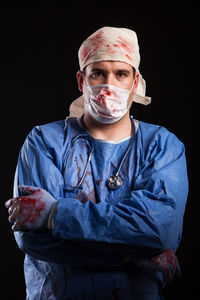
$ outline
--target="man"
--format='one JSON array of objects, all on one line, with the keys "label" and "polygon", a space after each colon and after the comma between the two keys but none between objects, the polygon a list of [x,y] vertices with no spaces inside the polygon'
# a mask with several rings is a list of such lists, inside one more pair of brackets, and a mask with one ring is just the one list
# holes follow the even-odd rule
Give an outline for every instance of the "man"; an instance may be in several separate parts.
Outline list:
[{"label": "man", "polygon": [[178,271],[178,262],[175,254],[181,239],[182,226],[188,188],[184,146],[176,137],[165,128],[137,121],[128,115],[132,101],[147,104],[151,101],[145,94],[145,82],[138,69],[140,61],[138,41],[135,32],[122,28],[105,27],[100,29],[83,42],[79,51],[80,70],[77,74],[78,86],[83,95],[70,106],[70,117],[62,121],[35,127],[28,136],[20,152],[14,187],[14,197],[6,202],[18,246],[26,253],[24,265],[27,294],[27,299],[141,299],[164,299],[160,291]]}]

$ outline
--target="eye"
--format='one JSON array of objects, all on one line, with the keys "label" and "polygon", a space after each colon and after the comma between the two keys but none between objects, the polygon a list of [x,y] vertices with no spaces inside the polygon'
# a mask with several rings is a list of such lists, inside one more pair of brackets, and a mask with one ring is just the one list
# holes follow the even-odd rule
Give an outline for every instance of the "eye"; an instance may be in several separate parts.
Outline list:
[{"label": "eye", "polygon": [[95,70],[97,71],[93,71],[90,76],[91,76],[92,79],[97,79],[105,75],[103,73],[101,70]]},{"label": "eye", "polygon": [[124,77],[128,77],[128,76],[127,72],[121,71],[120,70],[117,74],[118,77],[123,78]]}]

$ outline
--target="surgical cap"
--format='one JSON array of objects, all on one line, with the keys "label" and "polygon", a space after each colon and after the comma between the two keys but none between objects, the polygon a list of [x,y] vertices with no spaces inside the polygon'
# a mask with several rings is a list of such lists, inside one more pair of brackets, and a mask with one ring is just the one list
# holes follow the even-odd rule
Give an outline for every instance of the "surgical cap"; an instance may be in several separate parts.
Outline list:
[{"label": "surgical cap", "polygon": [[151,98],[145,96],[146,89],[146,85],[145,81],[139,71],[140,57],[138,41],[137,36],[135,32],[129,29],[124,28],[108,27],[103,27],[95,32],[84,41],[81,46],[78,53],[80,69],[82,71],[88,65],[95,62],[102,61],[118,61],[125,62],[131,65],[139,74],[139,82],[136,94],[134,95],[132,100],[136,102],[141,103],[146,105],[150,103]]}]

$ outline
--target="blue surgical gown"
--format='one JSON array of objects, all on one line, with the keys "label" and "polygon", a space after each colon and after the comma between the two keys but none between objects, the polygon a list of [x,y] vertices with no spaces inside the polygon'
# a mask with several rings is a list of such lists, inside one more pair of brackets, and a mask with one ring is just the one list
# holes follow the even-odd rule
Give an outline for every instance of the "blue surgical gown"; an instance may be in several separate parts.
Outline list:
[{"label": "blue surgical gown", "polygon": [[[32,231],[19,231],[14,234],[19,247],[25,254],[24,268],[27,294],[27,300],[65,300],[69,299],[78,300],[126,299],[151,300],[164,299],[160,291],[163,286],[163,279],[162,272],[157,270],[146,270],[133,263],[125,263],[125,259],[128,255],[135,261],[155,256],[168,249],[177,250],[181,237],[184,213],[188,190],[188,185],[184,146],[175,135],[162,127],[137,121],[138,125],[136,136],[129,153],[124,161],[120,170],[123,185],[118,190],[110,190],[107,185],[107,179],[116,172],[130,142],[130,138],[117,142],[100,140],[92,138],[87,139],[83,136],[88,134],[81,121],[74,118],[34,127],[28,136],[20,152],[15,178],[14,191],[14,197],[19,196],[18,184],[37,186],[47,190],[58,201],[54,217],[54,229],[36,232]],[[94,148],[84,181],[79,189],[70,189],[69,185],[76,186],[81,179],[89,155],[91,144],[91,139]],[[72,146],[72,140],[76,135],[80,136]]]}]

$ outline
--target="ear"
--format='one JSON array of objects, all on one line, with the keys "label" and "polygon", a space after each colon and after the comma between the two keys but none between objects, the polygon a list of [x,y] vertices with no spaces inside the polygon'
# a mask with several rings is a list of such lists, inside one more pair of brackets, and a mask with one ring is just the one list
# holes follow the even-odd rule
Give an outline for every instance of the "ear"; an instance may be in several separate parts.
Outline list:
[{"label": "ear", "polygon": [[76,75],[77,81],[78,83],[78,87],[81,92],[83,91],[83,83],[84,77],[83,72],[79,70]]},{"label": "ear", "polygon": [[135,76],[134,89],[133,87],[134,93],[135,94],[136,93],[139,82],[139,74],[140,73],[136,72]]}]

